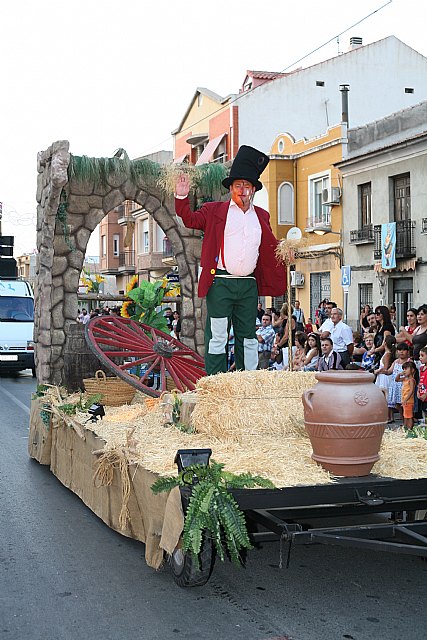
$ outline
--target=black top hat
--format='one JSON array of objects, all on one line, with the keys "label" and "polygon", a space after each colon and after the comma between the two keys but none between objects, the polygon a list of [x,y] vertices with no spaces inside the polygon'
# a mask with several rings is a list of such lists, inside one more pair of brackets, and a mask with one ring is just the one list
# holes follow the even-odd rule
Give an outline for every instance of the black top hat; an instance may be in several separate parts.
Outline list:
[{"label": "black top hat", "polygon": [[262,188],[262,184],[259,180],[259,177],[266,167],[269,162],[269,158],[265,154],[250,146],[242,145],[239,149],[236,155],[230,170],[230,175],[222,181],[224,187],[229,188],[233,181],[239,179],[246,180],[252,184],[258,192]]}]

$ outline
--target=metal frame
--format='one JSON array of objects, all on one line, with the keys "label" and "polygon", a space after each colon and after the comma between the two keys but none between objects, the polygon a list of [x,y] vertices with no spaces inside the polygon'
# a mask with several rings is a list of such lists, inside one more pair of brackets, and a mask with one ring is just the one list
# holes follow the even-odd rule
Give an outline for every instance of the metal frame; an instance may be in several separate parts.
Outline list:
[{"label": "metal frame", "polygon": [[245,513],[253,541],[282,540],[294,544],[326,544],[408,554],[427,558],[427,520],[374,524],[367,522],[345,526],[345,521],[339,526],[316,527],[311,521],[322,518],[347,518],[351,516],[364,516],[376,513],[403,512],[410,515],[418,511],[427,510],[427,479],[411,480],[398,480],[369,476],[365,478],[347,478],[328,485],[304,486],[272,490],[236,490],[232,492],[240,507]]}]

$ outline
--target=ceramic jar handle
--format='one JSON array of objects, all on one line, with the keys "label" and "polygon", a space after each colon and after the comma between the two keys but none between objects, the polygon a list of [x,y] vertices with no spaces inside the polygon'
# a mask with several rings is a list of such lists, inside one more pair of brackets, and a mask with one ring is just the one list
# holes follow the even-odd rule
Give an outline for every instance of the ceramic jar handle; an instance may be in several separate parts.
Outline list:
[{"label": "ceramic jar handle", "polygon": [[313,411],[313,404],[312,406],[311,398],[314,394],[314,389],[309,389],[304,392],[303,395],[302,400],[303,398],[303,404],[304,404],[308,407],[310,411]]}]

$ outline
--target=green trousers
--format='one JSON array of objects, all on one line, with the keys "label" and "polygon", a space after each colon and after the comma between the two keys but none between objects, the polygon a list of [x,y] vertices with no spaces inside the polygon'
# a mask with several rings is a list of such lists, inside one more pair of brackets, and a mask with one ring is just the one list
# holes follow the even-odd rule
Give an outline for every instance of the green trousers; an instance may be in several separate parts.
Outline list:
[{"label": "green trousers", "polygon": [[205,366],[208,375],[227,371],[227,347],[231,324],[233,328],[235,341],[235,361],[237,370],[256,370],[258,363],[258,342],[256,338],[256,318],[258,295],[256,280],[252,278],[231,278],[215,277],[206,297],[207,305],[207,317],[205,331]]}]

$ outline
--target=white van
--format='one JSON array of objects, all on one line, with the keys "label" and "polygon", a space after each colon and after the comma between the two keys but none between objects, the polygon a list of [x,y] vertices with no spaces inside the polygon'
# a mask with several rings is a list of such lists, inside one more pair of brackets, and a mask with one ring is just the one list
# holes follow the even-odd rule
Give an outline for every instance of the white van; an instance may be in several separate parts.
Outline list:
[{"label": "white van", "polygon": [[30,368],[34,377],[35,375],[33,334],[34,330],[34,296],[30,285],[27,281],[8,279],[0,279],[0,371],[7,370],[18,371]]}]

